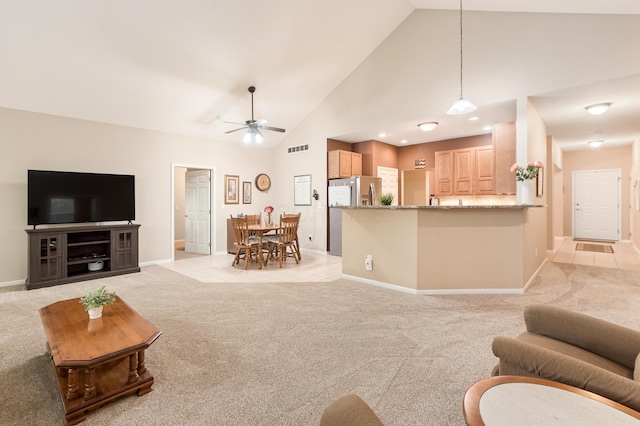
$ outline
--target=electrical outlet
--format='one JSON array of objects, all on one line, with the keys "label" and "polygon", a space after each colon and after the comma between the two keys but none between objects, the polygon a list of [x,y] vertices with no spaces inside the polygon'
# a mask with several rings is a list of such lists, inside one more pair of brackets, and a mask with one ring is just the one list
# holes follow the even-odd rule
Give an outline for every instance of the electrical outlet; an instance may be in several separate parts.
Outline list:
[{"label": "electrical outlet", "polygon": [[365,269],[369,271],[373,270],[372,269],[372,255],[367,255],[367,256],[365,259]]}]

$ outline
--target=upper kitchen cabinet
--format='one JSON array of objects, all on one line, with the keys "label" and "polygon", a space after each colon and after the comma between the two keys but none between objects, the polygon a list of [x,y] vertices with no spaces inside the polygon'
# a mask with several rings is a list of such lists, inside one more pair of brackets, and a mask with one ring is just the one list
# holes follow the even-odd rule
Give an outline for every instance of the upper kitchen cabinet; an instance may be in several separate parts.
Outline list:
[{"label": "upper kitchen cabinet", "polygon": [[453,151],[439,151],[435,153],[435,193],[438,195],[453,195],[454,191],[453,182]]},{"label": "upper kitchen cabinet", "polygon": [[495,192],[499,194],[516,194],[516,180],[514,175],[510,171],[511,166],[516,162],[516,122],[508,122],[494,125],[493,130],[493,144],[495,152]]},{"label": "upper kitchen cabinet", "polygon": [[348,178],[352,176],[362,176],[362,154],[343,150],[334,150],[328,152],[328,179],[343,178]]},{"label": "upper kitchen cabinet", "polygon": [[435,152],[436,176],[436,195],[485,195],[494,194],[494,149],[490,146],[483,146]]},{"label": "upper kitchen cabinet", "polygon": [[454,165],[453,169],[454,183],[454,195],[474,195],[475,156],[475,148],[466,148],[453,151],[453,161]]},{"label": "upper kitchen cabinet", "polygon": [[494,174],[495,170],[494,151],[493,147],[477,147],[475,150],[475,194],[480,195],[486,195],[495,194],[495,183]]}]

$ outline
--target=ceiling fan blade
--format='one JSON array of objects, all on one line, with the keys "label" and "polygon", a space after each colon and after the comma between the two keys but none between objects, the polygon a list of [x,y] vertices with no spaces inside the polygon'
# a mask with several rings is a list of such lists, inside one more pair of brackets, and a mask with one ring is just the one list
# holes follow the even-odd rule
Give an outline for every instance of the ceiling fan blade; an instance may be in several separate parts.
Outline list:
[{"label": "ceiling fan blade", "polygon": [[223,123],[230,124],[234,124],[244,126],[247,124],[245,123],[234,122],[228,121],[223,121]]},{"label": "ceiling fan blade", "polygon": [[279,132],[284,133],[286,130],[282,128],[273,127],[269,126],[259,126],[259,128],[267,130]]},{"label": "ceiling fan blade", "polygon": [[267,124],[268,122],[268,120],[264,119],[257,119],[259,120],[255,120],[255,124],[256,123],[258,127],[261,127]]},{"label": "ceiling fan blade", "polygon": [[225,132],[225,134],[231,133],[241,130],[248,128],[245,126],[243,127],[228,131]]}]

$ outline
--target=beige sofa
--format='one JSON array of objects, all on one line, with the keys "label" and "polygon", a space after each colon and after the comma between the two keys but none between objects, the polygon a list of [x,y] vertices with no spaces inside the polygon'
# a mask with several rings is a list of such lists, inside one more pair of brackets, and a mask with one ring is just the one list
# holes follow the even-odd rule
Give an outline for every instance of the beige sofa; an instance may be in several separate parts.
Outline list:
[{"label": "beige sofa", "polygon": [[567,384],[593,392],[625,405],[640,412],[640,332],[596,318],[559,308],[545,305],[531,305],[524,308],[524,318],[527,331],[514,338],[504,337],[496,337],[492,344],[493,353],[500,359],[493,371],[493,375],[514,375],[538,377]]}]

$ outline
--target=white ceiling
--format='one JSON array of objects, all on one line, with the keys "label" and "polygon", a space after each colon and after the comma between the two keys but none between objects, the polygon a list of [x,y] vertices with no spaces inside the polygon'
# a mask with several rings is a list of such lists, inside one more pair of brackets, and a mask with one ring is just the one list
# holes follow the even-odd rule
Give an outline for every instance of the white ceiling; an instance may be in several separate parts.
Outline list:
[{"label": "white ceiling", "polygon": [[[308,115],[415,9],[458,9],[460,2],[453,0],[325,0],[320,1],[274,0],[267,2],[252,0],[188,0],[177,2],[155,0],[70,2],[63,0],[23,0],[4,3],[0,21],[0,54],[3,59],[0,106],[237,143],[242,133],[224,134],[237,127],[223,121],[243,122],[252,116],[248,86],[255,85],[255,118],[267,118],[271,126],[293,129]],[[631,119],[640,112],[638,81],[636,77],[579,90],[536,96],[532,101],[561,144],[572,150],[593,131],[616,140],[630,143],[640,132]],[[466,0],[464,10],[539,12],[640,14],[640,3],[635,0],[536,0]],[[513,101],[497,105],[481,106],[478,112],[482,119],[469,125],[480,126],[515,118]],[[576,113],[594,99],[615,103],[607,117],[611,119],[606,127],[579,121],[593,117]],[[416,122],[404,122],[384,129],[396,144],[407,134],[415,141]],[[366,132],[342,136],[353,141],[378,139],[379,128]],[[275,146],[287,135],[265,131],[267,145]],[[436,130],[429,137],[444,139],[458,136]]]}]

